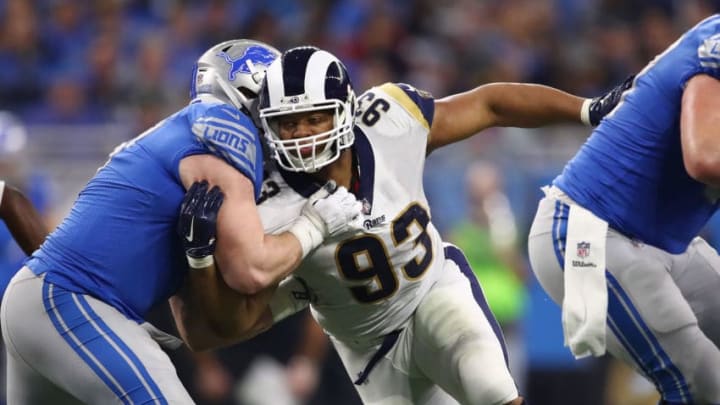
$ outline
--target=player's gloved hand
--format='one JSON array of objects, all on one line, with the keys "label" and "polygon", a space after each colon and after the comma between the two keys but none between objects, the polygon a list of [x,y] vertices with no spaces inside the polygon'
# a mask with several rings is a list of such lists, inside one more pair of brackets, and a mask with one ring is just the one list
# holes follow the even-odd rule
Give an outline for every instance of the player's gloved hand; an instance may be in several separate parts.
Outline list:
[{"label": "player's gloved hand", "polygon": [[621,99],[623,93],[631,87],[635,77],[634,74],[629,76],[621,83],[605,94],[591,99],[586,99],[581,108],[581,119],[584,124],[590,126],[597,126],[604,117],[617,106]]},{"label": "player's gloved hand", "polygon": [[202,268],[207,267],[214,263],[213,256],[215,249],[217,216],[224,197],[220,189],[216,186],[209,190],[207,181],[193,183],[182,202],[177,227],[177,232],[181,238],[190,268]]},{"label": "player's gloved hand", "polygon": [[355,220],[359,218],[362,212],[362,203],[357,200],[355,196],[344,187],[337,187],[334,181],[330,181],[317,192],[311,196],[302,211],[302,215],[308,217],[323,233],[327,237],[331,237],[356,230],[357,226]]},{"label": "player's gloved hand", "polygon": [[288,231],[297,237],[301,244],[303,251],[303,257],[322,243],[325,238],[339,235],[344,233],[358,230],[362,228],[361,222],[362,204],[344,187],[338,187],[335,182],[331,180],[309,198],[295,222]]}]

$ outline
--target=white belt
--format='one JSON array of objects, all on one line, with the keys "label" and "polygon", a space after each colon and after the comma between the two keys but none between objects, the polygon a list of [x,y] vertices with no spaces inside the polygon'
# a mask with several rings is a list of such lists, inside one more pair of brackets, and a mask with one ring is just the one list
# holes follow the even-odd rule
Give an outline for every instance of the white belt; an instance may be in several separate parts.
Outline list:
[{"label": "white belt", "polygon": [[548,186],[544,186],[540,188],[544,193],[547,198],[555,199],[563,202],[569,205],[577,205],[577,203],[573,200],[563,191],[559,188],[553,185]]}]

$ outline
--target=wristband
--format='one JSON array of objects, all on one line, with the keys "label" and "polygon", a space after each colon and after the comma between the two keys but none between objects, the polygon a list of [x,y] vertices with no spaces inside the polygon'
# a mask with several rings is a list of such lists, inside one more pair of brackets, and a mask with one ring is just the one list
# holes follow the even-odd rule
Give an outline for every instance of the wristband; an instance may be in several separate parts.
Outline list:
[{"label": "wristband", "polygon": [[580,112],[580,119],[583,124],[587,126],[592,126],[591,122],[590,121],[590,107],[592,103],[593,99],[588,98],[583,101]]},{"label": "wristband", "polygon": [[214,263],[214,259],[213,255],[210,255],[198,258],[189,256],[186,255],[187,260],[190,268],[195,269],[203,269],[213,265]]},{"label": "wristband", "polygon": [[322,233],[310,219],[303,215],[297,218],[293,224],[287,231],[291,233],[296,237],[300,244],[302,249],[302,258],[306,257],[309,253],[323,242],[324,238]]},{"label": "wristband", "polygon": [[270,300],[269,306],[273,319],[274,324],[306,308],[309,304],[311,300],[311,294],[307,286],[303,280],[295,277],[290,277],[283,280],[279,285]]}]

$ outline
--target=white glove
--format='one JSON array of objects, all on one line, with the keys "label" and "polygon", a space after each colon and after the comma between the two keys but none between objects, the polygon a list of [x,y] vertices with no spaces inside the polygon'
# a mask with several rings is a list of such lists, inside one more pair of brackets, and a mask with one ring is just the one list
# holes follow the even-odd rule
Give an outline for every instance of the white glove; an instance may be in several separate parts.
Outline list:
[{"label": "white glove", "polygon": [[303,250],[303,257],[322,243],[325,238],[339,235],[348,232],[356,231],[362,228],[362,204],[344,187],[337,187],[336,183],[331,180],[309,198],[295,222],[288,231],[294,234],[300,242]]},{"label": "white glove", "polygon": [[362,212],[362,203],[351,193],[344,187],[337,187],[333,193],[324,196],[324,190],[315,193],[304,207],[302,214],[308,217],[318,228],[322,230],[325,237],[331,237],[357,230],[357,221],[360,217]]}]

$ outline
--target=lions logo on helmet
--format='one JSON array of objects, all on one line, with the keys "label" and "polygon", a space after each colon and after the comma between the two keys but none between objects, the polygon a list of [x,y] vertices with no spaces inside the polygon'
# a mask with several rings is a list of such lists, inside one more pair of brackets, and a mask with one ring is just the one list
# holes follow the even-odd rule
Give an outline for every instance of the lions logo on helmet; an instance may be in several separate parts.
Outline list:
[{"label": "lions logo on helmet", "polygon": [[240,39],[227,41],[213,46],[198,59],[193,72],[190,95],[193,100],[201,94],[208,94],[227,102],[253,115],[255,111],[255,107],[266,69],[280,54],[278,50],[268,45],[258,41]]},{"label": "lions logo on helmet", "polygon": [[234,59],[225,52],[218,53],[218,56],[223,57],[225,60],[231,67],[228,74],[228,80],[234,81],[238,72],[249,74],[253,74],[255,65],[260,65],[265,67],[264,71],[275,59],[277,55],[271,52],[266,48],[258,46],[251,46],[246,49],[241,57]]}]

